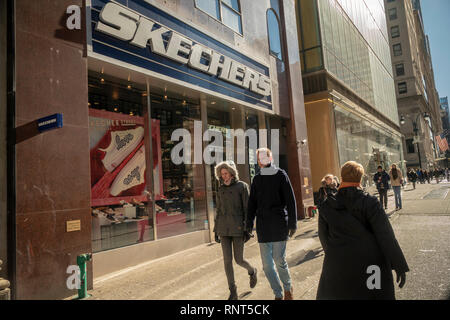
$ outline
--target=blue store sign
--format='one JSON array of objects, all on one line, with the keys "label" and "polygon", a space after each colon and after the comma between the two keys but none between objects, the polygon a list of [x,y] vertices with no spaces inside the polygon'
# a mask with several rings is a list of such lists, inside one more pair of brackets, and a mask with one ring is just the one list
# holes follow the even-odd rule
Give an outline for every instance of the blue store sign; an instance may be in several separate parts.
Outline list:
[{"label": "blue store sign", "polygon": [[212,92],[227,96],[245,103],[272,110],[271,87],[269,68],[210,37],[187,24],[142,0],[122,0],[118,1],[92,0],[91,16],[92,30],[92,52],[111,58],[184,82],[188,86],[196,86]]},{"label": "blue store sign", "polygon": [[37,120],[38,127],[38,131],[42,133],[43,132],[55,129],[62,128],[63,126],[63,115],[61,114],[53,114],[55,115],[48,116]]}]

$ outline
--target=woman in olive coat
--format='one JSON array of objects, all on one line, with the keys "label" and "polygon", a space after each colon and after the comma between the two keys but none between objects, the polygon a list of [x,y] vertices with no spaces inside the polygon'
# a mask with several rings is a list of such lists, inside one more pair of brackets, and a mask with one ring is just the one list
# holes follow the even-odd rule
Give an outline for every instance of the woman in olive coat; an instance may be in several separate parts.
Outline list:
[{"label": "woman in olive coat", "polygon": [[325,300],[355,300],[395,299],[394,283],[392,269],[396,272],[400,288],[405,284],[406,274],[409,270],[406,260],[398,243],[389,220],[378,199],[364,192],[359,185],[364,172],[363,166],[355,162],[348,162],[342,168],[341,175],[342,183],[337,194],[329,196],[322,205],[319,215],[319,237],[325,253],[322,272],[316,299]]},{"label": "woman in olive coat", "polygon": [[249,240],[249,235],[246,230],[245,225],[247,214],[247,207],[249,195],[249,186],[244,182],[239,180],[238,172],[233,161],[226,161],[218,164],[215,168],[215,175],[220,185],[217,193],[216,202],[216,214],[214,230],[216,242],[221,243],[224,260],[225,272],[227,277],[230,293],[229,300],[238,300],[237,288],[235,283],[233,267],[233,250],[236,263],[247,270],[250,278],[250,287],[255,288],[257,281],[257,270],[246,261],[243,256],[244,252],[244,243]]}]

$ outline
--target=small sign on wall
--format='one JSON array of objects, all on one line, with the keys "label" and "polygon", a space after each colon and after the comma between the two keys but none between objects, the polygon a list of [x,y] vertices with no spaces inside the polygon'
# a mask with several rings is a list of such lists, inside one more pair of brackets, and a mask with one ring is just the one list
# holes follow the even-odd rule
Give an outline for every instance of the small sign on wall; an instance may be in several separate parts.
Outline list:
[{"label": "small sign on wall", "polygon": [[40,133],[47,131],[55,129],[62,128],[63,126],[63,115],[61,114],[55,114],[50,116],[42,118],[37,121],[38,125],[38,129]]},{"label": "small sign on wall", "polygon": [[66,232],[70,232],[79,231],[81,230],[81,220],[75,220],[71,221],[67,221],[66,224]]}]

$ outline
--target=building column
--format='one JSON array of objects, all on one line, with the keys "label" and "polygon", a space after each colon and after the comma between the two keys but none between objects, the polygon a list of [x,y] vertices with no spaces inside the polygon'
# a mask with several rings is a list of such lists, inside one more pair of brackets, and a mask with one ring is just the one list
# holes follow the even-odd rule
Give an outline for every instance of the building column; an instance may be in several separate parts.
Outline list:
[{"label": "building column", "polygon": [[[15,22],[16,96],[15,125],[17,134],[33,124],[37,119],[57,113],[63,114],[64,127],[25,139],[16,145],[16,233],[17,245],[15,249],[16,263],[16,283],[14,295],[16,299],[59,299],[75,295],[76,291],[67,289],[67,267],[76,265],[77,255],[92,252],[90,164],[88,101],[88,83],[86,49],[86,30],[67,30],[65,22],[69,15],[65,12],[70,5],[78,5],[84,13],[83,0],[34,1],[15,0]],[[81,230],[69,232],[66,227],[69,221],[80,222]],[[92,287],[92,263],[88,262],[89,287]]]},{"label": "building column", "polygon": [[290,118],[287,122],[288,142],[288,150],[293,151],[288,153],[288,160],[289,174],[296,198],[297,202],[297,208],[299,217],[304,218],[307,207],[314,205],[311,183],[311,172],[308,142],[302,79],[300,58],[299,53],[299,46],[297,41],[288,41],[292,39],[297,39],[297,22],[296,17],[295,2],[290,0],[280,0],[281,7],[282,37],[284,45],[284,53],[289,95]]}]

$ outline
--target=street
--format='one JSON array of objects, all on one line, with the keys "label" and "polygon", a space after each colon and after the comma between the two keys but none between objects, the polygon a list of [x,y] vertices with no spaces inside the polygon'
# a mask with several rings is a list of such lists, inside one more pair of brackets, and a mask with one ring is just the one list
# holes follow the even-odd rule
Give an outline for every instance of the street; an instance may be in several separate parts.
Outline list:
[{"label": "street", "polygon": [[[417,185],[417,190],[412,190],[412,185],[407,185],[402,193],[403,201],[403,210],[395,212],[394,198],[390,193],[387,213],[410,268],[405,287],[395,291],[398,300],[435,300],[450,299],[450,183],[434,184]],[[218,243],[204,245],[101,278],[94,281],[94,290],[90,291],[91,300],[136,300],[227,300],[229,292],[223,266],[222,251]],[[315,300],[324,254],[318,237],[317,226],[317,217],[299,222],[299,229],[293,239],[288,242],[287,259],[290,268],[294,290],[294,300]],[[234,264],[235,277],[240,299],[253,300],[272,300],[274,297],[262,269],[258,243],[253,239],[246,244],[244,256],[249,262],[258,268],[258,284],[254,290],[250,289],[246,270]]]}]

